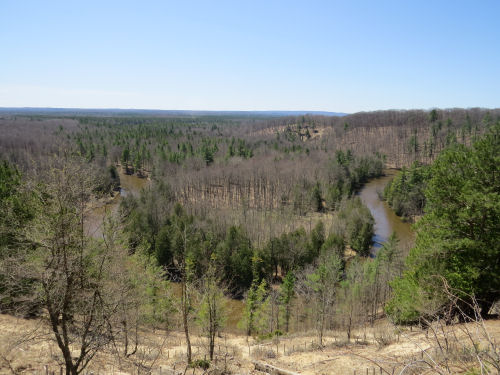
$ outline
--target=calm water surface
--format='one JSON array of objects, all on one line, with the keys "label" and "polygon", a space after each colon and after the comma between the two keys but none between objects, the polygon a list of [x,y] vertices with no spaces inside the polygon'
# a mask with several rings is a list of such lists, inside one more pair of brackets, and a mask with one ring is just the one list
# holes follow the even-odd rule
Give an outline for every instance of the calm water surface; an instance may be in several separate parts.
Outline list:
[{"label": "calm water surface", "polygon": [[410,224],[402,221],[387,204],[386,202],[381,200],[379,196],[383,191],[386,185],[398,171],[392,170],[385,170],[385,176],[378,178],[372,180],[366,184],[364,186],[359,193],[360,198],[369,209],[375,220],[375,224],[373,240],[374,243],[371,251],[372,257],[393,232],[395,232],[402,246],[411,246],[414,241],[414,234]]},{"label": "calm water surface", "polygon": [[128,175],[119,171],[121,187],[120,188],[120,193],[107,203],[91,210],[86,219],[86,229],[88,234],[93,237],[98,238],[102,238],[102,233],[103,219],[108,215],[116,216],[121,200],[121,199],[129,194],[135,195],[139,195],[140,191],[148,185],[150,181],[144,178],[140,178],[134,175]]}]

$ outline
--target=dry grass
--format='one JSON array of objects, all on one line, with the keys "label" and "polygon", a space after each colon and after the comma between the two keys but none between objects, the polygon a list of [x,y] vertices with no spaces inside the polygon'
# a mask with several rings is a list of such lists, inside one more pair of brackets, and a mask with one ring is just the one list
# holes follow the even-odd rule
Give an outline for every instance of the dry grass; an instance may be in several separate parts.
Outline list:
[{"label": "dry grass", "polygon": [[[324,339],[324,346],[319,349],[314,332],[291,335],[260,342],[254,339],[235,334],[224,334],[216,343],[216,360],[212,364],[211,370],[213,374],[233,373],[244,374],[255,373],[251,360],[257,359],[275,366],[305,374],[355,374],[365,374],[367,369],[371,375],[375,370],[378,375],[381,367],[392,374],[392,369],[402,370],[403,365],[414,361],[415,365],[404,373],[421,373],[425,370],[418,367],[418,362],[429,355],[438,362],[443,353],[434,347],[435,339],[418,328],[399,330],[382,319],[372,327],[354,331],[352,340],[348,343],[344,332],[327,332]],[[45,374],[44,366],[48,365],[49,371],[59,372],[60,360],[59,350],[41,321],[21,319],[6,315],[0,315],[0,374],[18,374]],[[134,374],[151,372],[158,375],[161,366],[164,375],[169,368],[183,373],[186,368],[184,339],[180,332],[166,332],[162,330],[142,330],[141,341],[136,355],[130,358],[117,357],[111,348],[94,359],[88,369],[96,374]],[[451,348],[445,355],[456,356],[457,362],[463,363],[473,361],[473,353],[461,347]],[[193,358],[202,359],[206,357],[207,349],[205,339],[194,335],[193,340]],[[500,320],[484,322],[492,338],[498,341],[500,337]],[[460,341],[466,326],[472,331],[473,326],[458,325],[445,328],[455,333]],[[202,369],[189,369],[188,373],[202,374]],[[462,373],[458,366],[455,373]],[[483,345],[479,340],[477,345]]]}]

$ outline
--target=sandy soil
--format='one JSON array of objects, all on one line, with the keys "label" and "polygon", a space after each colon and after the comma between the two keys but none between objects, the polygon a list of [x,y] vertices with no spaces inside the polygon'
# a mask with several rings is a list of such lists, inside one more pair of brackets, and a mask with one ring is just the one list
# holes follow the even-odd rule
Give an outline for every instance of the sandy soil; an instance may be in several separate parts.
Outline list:
[{"label": "sandy soil", "polygon": [[[376,323],[374,327],[355,331],[350,343],[346,343],[346,334],[342,332],[327,332],[322,349],[318,347],[316,333],[299,334],[262,341],[236,334],[222,334],[216,345],[217,358],[212,367],[220,369],[226,368],[234,374],[257,374],[252,361],[256,360],[305,375],[314,374],[377,374],[387,371],[390,375],[394,369],[399,373],[405,363],[422,359],[432,358],[437,360],[440,355],[436,339],[431,330],[426,338],[426,332],[416,328],[400,330],[383,320]],[[0,374],[34,374],[59,373],[61,364],[59,350],[42,321],[21,319],[6,315],[0,315]],[[184,373],[186,368],[184,339],[180,332],[172,332],[145,330],[141,332],[142,339],[136,354],[129,358],[116,356],[111,348],[95,357],[84,374],[127,374],[148,373],[159,374],[161,369],[163,374]],[[456,342],[467,344],[465,328],[476,337],[480,346],[487,347],[479,325],[468,324],[443,327],[452,342],[453,336],[457,338]],[[204,338],[193,335],[193,358],[202,359],[206,357],[207,349]],[[500,341],[500,320],[491,320],[484,323],[492,340]],[[186,374],[203,374],[203,369],[189,369]],[[443,334],[436,325],[437,337],[442,341]],[[456,373],[462,373],[458,367]]]}]

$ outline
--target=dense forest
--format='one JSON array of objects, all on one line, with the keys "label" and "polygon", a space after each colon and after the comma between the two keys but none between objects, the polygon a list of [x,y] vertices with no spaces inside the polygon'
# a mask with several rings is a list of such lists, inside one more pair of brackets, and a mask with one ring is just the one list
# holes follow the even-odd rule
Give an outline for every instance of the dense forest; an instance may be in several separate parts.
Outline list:
[{"label": "dense forest", "polygon": [[[236,332],[262,340],[314,330],[321,348],[327,331],[342,330],[350,343],[354,329],[372,326],[382,318],[403,326],[429,326],[439,318],[449,323],[489,317],[500,294],[500,179],[500,110],[457,109],[424,111],[385,111],[339,116],[239,116],[235,114],[170,116],[65,114],[58,117],[33,114],[3,114],[0,118],[0,313],[45,320],[57,345],[67,374],[80,374],[98,353],[108,349],[122,358],[134,358],[141,341],[141,327],[182,331],[186,347],[186,364],[203,365],[190,348],[194,331],[208,341],[208,361],[214,360],[216,343],[230,315],[237,314],[228,308],[228,300],[241,303]],[[416,244],[410,249],[402,246],[394,233],[375,254],[371,253],[375,220],[357,194],[368,180],[382,176],[388,167],[400,169],[381,195],[399,216],[416,220]],[[127,176],[148,182],[142,190],[125,194],[120,183]],[[90,233],[88,224],[97,208],[115,204],[117,208],[98,217],[99,232]],[[472,346],[478,358],[492,368],[500,364],[490,360],[491,350]]]}]

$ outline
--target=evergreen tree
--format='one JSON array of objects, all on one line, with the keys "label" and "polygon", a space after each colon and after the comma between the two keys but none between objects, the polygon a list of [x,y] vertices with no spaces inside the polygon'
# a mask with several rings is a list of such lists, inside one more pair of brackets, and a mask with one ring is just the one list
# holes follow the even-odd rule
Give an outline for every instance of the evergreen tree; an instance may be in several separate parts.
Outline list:
[{"label": "evergreen tree", "polygon": [[280,300],[284,316],[285,326],[285,330],[288,334],[289,330],[289,324],[291,313],[291,303],[293,298],[295,294],[295,277],[291,271],[289,271],[284,278],[280,288]]},{"label": "evergreen tree", "polygon": [[460,145],[456,145],[441,154],[432,166],[431,175],[426,192],[427,203],[425,216],[417,223],[417,233],[416,246],[411,251],[407,261],[407,269],[402,278],[398,279],[394,282],[394,296],[387,307],[387,311],[396,322],[407,323],[414,321],[421,316],[439,313],[446,303],[443,287],[443,280],[466,302],[474,294],[482,308],[482,313],[486,315],[498,296],[500,288],[500,228],[498,224],[500,220],[500,123],[498,123],[480,140],[475,142],[471,148]]}]

